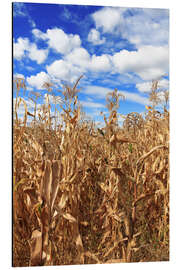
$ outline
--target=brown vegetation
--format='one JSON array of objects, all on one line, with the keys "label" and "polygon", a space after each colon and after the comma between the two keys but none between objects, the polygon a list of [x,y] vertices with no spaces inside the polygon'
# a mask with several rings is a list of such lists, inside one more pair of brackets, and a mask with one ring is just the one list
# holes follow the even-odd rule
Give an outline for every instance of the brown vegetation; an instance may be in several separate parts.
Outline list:
[{"label": "brown vegetation", "polygon": [[[107,96],[108,117],[104,116],[105,128],[97,129],[93,123],[82,119],[81,109],[77,95],[77,82],[73,88],[66,86],[63,93],[64,97],[64,105],[60,104],[61,112],[56,107],[55,116],[55,127],[52,126],[51,106],[47,97],[47,102],[38,112],[36,104],[36,99],[34,99],[35,108],[33,114],[29,112],[25,100],[17,96],[20,87],[25,87],[23,81],[16,80],[17,95],[14,108],[13,143],[13,266],[25,266],[83,264],[125,262],[163,261],[169,260],[169,113],[165,105],[163,113],[155,111],[157,98],[156,91],[158,86],[154,83],[150,97],[153,102],[152,107],[146,107],[146,114],[144,118],[138,113],[128,113],[122,128],[118,126],[118,109],[120,97],[116,89]],[[19,119],[17,111],[20,103],[24,103],[25,111],[23,122]],[[33,120],[31,126],[26,125],[28,117]],[[57,115],[63,120],[63,124],[58,124]]]}]

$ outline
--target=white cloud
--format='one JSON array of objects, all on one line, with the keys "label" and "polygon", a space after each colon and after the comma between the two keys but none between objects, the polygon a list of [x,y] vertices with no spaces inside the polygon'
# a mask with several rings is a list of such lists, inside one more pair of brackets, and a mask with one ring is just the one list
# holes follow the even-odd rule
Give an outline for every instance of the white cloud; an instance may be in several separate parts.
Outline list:
[{"label": "white cloud", "polygon": [[25,68],[29,71],[31,72],[35,70],[35,68],[31,66],[26,65]]},{"label": "white cloud", "polygon": [[28,38],[21,38],[21,37],[17,39],[17,42],[14,42],[13,49],[13,55],[15,59],[20,60],[25,56],[25,52],[29,50],[29,42]]},{"label": "white cloud", "polygon": [[17,73],[13,75],[13,78],[16,79],[16,78],[19,79],[25,79],[24,75],[23,74],[19,74]]},{"label": "white cloud", "polygon": [[47,35],[40,30],[38,29],[33,29],[32,32],[34,36],[38,39],[46,40],[47,39]]},{"label": "white cloud", "polygon": [[112,69],[112,65],[110,59],[112,58],[108,55],[102,54],[104,55],[99,56],[93,55],[91,59],[90,66],[90,70],[96,72],[107,72],[111,70]]},{"label": "white cloud", "polygon": [[31,46],[29,48],[29,57],[30,59],[35,61],[39,64],[43,63],[47,57],[48,55],[48,50],[46,49],[38,49],[36,45],[37,44],[31,44]]},{"label": "white cloud", "polygon": [[29,85],[36,88],[37,89],[44,89],[43,84],[47,82],[50,82],[50,77],[47,73],[43,72],[38,73],[37,75],[33,75],[29,77],[27,77],[27,81]]},{"label": "white cloud", "polygon": [[102,29],[106,33],[113,33],[120,34],[122,38],[124,38],[138,47],[145,45],[153,45],[157,46],[162,45],[167,45],[169,37],[169,14],[168,10],[162,9],[135,8],[126,8],[108,7],[104,7],[92,15],[97,29]]},{"label": "white cloud", "polygon": [[34,27],[35,29],[36,25],[35,21],[32,20],[30,16],[29,16],[28,21],[31,25],[33,29]]},{"label": "white cloud", "polygon": [[136,44],[137,48],[143,45],[153,45],[157,46],[161,45],[166,45],[168,44],[169,34],[169,23],[168,10],[158,9],[136,9],[134,16],[129,16],[124,19],[124,23],[123,30],[122,34],[124,38],[126,38],[132,43]]},{"label": "white cloud", "polygon": [[78,67],[80,73],[82,73],[88,70],[94,72],[106,72],[111,70],[112,68],[111,57],[108,55],[102,54],[104,55],[98,56],[94,55],[90,56],[88,52],[83,48],[76,48],[69,54],[64,58],[65,60],[64,64],[65,63],[71,66],[71,70],[72,70]]},{"label": "white cloud", "polygon": [[13,15],[14,17],[19,16],[26,16],[27,15],[26,10],[24,4],[25,3],[19,3],[21,2],[17,3],[16,2],[14,3],[13,4]]},{"label": "white cloud", "polygon": [[16,2],[14,3],[13,4],[13,16],[16,17],[26,17],[27,19],[27,20],[32,27],[36,27],[36,25],[34,21],[32,19],[27,10],[26,5],[25,3]]},{"label": "white cloud", "polygon": [[82,67],[83,69],[87,69],[89,65],[90,60],[90,56],[88,52],[83,48],[75,48],[72,52],[68,54],[65,58],[66,61],[74,65],[76,65]]},{"label": "white cloud", "polygon": [[58,79],[67,81],[71,83],[73,83],[81,74],[82,76],[82,69],[76,66],[73,66],[71,63],[61,59],[59,60],[54,61],[51,65],[47,66],[46,67],[48,73],[52,78],[53,79]]},{"label": "white cloud", "polygon": [[147,93],[151,91],[152,83],[151,81],[149,82],[140,83],[136,84],[136,88],[141,92]]},{"label": "white cloud", "polygon": [[[122,50],[114,55],[103,54],[101,55],[90,55],[86,49],[81,47],[81,41],[78,35],[67,34],[62,30],[58,28],[49,29],[44,33],[37,29],[31,30],[35,37],[46,41],[49,45],[49,47],[64,55],[62,59],[58,60],[46,67],[48,72],[54,79],[67,80],[71,82],[75,80],[86,71],[97,72],[111,72],[115,74],[124,74],[133,73],[136,77],[137,75],[144,80],[151,80],[156,79],[167,73],[169,62],[169,51],[167,46],[153,46],[151,45],[141,46],[135,51]],[[121,18],[128,9],[124,8],[117,8],[117,9],[106,7],[93,14],[93,16],[97,21],[97,26],[100,26],[101,18],[102,20],[108,11],[111,17],[113,13],[120,15],[114,17]],[[28,44],[26,44],[28,46],[29,56],[31,60],[35,60],[39,63],[42,63],[46,59],[48,52],[47,50],[38,50],[35,44]],[[21,42],[17,48],[15,54],[17,58],[23,57],[25,51],[24,44],[20,39]],[[135,16],[140,16],[141,12],[146,12],[142,9],[135,9]],[[90,29],[95,31],[96,41],[100,40],[99,32],[94,29]],[[105,24],[104,31],[108,31],[110,26]],[[116,20],[110,23],[116,26]],[[152,19],[155,15],[152,12]],[[127,16],[129,19],[134,16]]]},{"label": "white cloud", "polygon": [[150,103],[147,97],[144,97],[140,95],[135,93],[131,93],[126,91],[121,91],[120,89],[119,93],[123,94],[125,98],[125,100],[134,102],[144,105],[148,105]]},{"label": "white cloud", "polygon": [[80,47],[81,43],[81,41],[79,35],[67,34],[61,29],[59,28],[52,28],[54,29],[49,29],[44,33],[38,29],[34,29],[32,32],[36,38],[42,39],[43,40],[47,40],[47,42],[50,48],[54,49],[57,52],[63,54],[67,54],[71,52],[74,48],[76,48]]},{"label": "white cloud", "polygon": [[[150,92],[152,87],[152,81],[147,81],[149,82],[140,83],[136,84],[136,89],[137,87],[138,91],[146,93]],[[162,79],[158,81],[158,90],[162,89],[163,90],[167,90],[169,87],[169,80],[165,79]]]},{"label": "white cloud", "polygon": [[84,107],[93,108],[105,108],[105,106],[103,104],[95,102],[89,101],[81,101],[81,103]]},{"label": "white cloud", "polygon": [[100,45],[104,43],[105,42],[105,38],[102,38],[101,40],[100,35],[99,31],[98,31],[95,29],[91,29],[88,35],[88,41],[94,44],[95,45]]},{"label": "white cloud", "polygon": [[62,60],[57,60],[52,63],[51,65],[47,66],[46,67],[47,70],[50,75],[57,78],[67,79],[70,72],[70,65],[68,63],[61,59]]},{"label": "white cloud", "polygon": [[84,91],[84,94],[91,95],[92,95],[97,98],[105,98],[107,93],[112,92],[112,89],[99,86],[87,86]]},{"label": "white cloud", "polygon": [[96,28],[102,28],[103,32],[108,32],[110,33],[114,31],[116,27],[120,24],[123,18],[122,16],[122,12],[126,10],[126,8],[119,8],[109,7],[105,7],[101,9],[93,14],[92,16],[95,22],[96,26]]},{"label": "white cloud", "polygon": [[158,83],[158,88],[162,90],[168,90],[169,88],[169,80],[167,79],[161,79]]},{"label": "white cloud", "polygon": [[55,29],[47,30],[48,43],[50,47],[54,49],[58,52],[63,54],[67,54],[68,53],[73,49],[80,46],[81,45],[81,41],[79,36],[77,35],[71,35],[73,34],[67,35],[63,30],[56,28]]},{"label": "white cloud", "polygon": [[[67,34],[62,30],[58,28],[49,29],[44,33],[36,28],[32,32],[34,36],[48,42],[49,47],[64,55],[61,60],[57,60],[46,68],[48,73],[57,79],[66,80],[73,82],[75,80],[86,71],[97,72],[111,72],[119,74],[125,74],[132,73],[144,80],[151,80],[156,79],[168,72],[169,58],[169,51],[167,46],[153,46],[151,45],[141,46],[135,51],[122,50],[112,56],[107,54],[99,55],[90,55],[86,49],[81,47],[81,41],[78,35]],[[119,18],[118,20],[132,20],[132,18],[140,16],[149,16],[148,18],[153,19],[160,15],[152,12],[151,15],[146,15],[145,9],[133,9],[134,15],[132,16],[124,16],[129,9],[125,8],[117,8],[117,9],[106,7],[93,14],[93,18],[95,19],[97,27],[100,27],[104,17],[108,14],[112,17],[114,13],[115,18]],[[31,59],[35,59],[38,63],[42,63],[46,59],[48,51],[44,50],[39,50],[37,51],[35,46],[30,46],[33,50],[32,55],[30,52]],[[116,20],[108,21],[106,17],[104,31],[110,31],[111,28],[117,27]],[[100,33],[95,29],[91,29],[89,36],[93,33],[95,34],[90,37],[97,42],[100,40]],[[17,52],[17,57],[22,55],[21,46]],[[158,28],[157,22],[153,22],[153,27]],[[139,38],[134,35],[133,38]],[[131,26],[133,22],[129,22]],[[141,22],[141,29],[142,27],[142,20]],[[140,31],[140,24],[138,31]]]},{"label": "white cloud", "polygon": [[163,47],[143,46],[145,47],[141,47],[138,51],[131,51],[123,50],[118,53],[115,54],[112,58],[116,71],[120,73],[124,73],[133,72],[137,74],[144,80],[151,80],[156,79],[163,75],[167,72],[169,63],[169,52],[168,47]]},{"label": "white cloud", "polygon": [[34,43],[30,43],[28,38],[23,38],[19,37],[17,40],[17,42],[14,42],[13,49],[13,55],[15,59],[20,60],[25,57],[27,57],[34,61],[35,61],[39,64],[40,64],[46,60],[48,54],[48,50],[46,49],[38,49],[36,44]]},{"label": "white cloud", "polygon": [[[91,95],[92,95],[96,98],[99,98],[104,99],[106,97],[107,93],[112,92],[112,89],[98,86],[87,86],[85,89],[84,94]],[[135,93],[131,93],[127,91],[121,90],[119,90],[118,93],[120,93],[124,95],[125,97],[125,101],[130,101],[145,105],[149,104],[148,98]]]}]

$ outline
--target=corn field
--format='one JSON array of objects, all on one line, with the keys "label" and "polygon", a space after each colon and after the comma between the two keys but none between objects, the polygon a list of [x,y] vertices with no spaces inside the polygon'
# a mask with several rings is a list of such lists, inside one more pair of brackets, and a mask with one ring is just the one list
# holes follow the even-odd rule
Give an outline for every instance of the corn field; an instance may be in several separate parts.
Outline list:
[{"label": "corn field", "polygon": [[[80,77],[73,87],[65,86],[62,92],[64,104],[58,103],[52,116],[50,103],[47,95],[46,102],[38,110],[36,100],[34,98],[34,113],[28,111],[28,107],[25,100],[18,95],[21,88],[25,89],[24,79],[17,79],[14,83],[16,90],[16,98],[14,103],[13,138],[13,266],[37,266],[116,263],[158,261],[169,261],[169,111],[165,103],[162,113],[155,109],[158,103],[157,92],[157,82],[153,82],[150,99],[153,105],[145,108],[145,117],[135,112],[130,113],[124,117],[123,127],[118,125],[118,111],[120,100],[124,98],[115,90],[106,96],[106,105],[109,112],[108,116],[103,115],[105,127],[100,129],[91,121],[84,121],[81,109],[81,105],[78,99],[78,89]],[[24,116],[21,120],[18,115],[18,109],[21,103],[24,107]],[[165,96],[168,103],[168,91]],[[49,84],[46,89],[51,91]],[[32,124],[27,124],[29,118]]]}]

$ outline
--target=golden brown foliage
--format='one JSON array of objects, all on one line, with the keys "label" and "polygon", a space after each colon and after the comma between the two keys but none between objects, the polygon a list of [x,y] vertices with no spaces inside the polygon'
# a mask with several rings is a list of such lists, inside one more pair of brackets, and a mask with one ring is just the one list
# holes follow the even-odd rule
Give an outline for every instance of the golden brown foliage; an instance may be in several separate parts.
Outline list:
[{"label": "golden brown foliage", "polygon": [[[117,123],[117,112],[119,97],[116,90],[107,96],[107,106],[109,110],[109,118],[104,117],[106,125],[104,129],[96,129],[93,124],[81,120],[80,106],[77,99],[77,87],[79,79],[73,88],[66,86],[64,92],[65,107],[61,106],[61,119],[63,119],[64,128],[56,123],[55,128],[52,128],[49,98],[37,117],[36,101],[34,115],[28,111],[25,101],[17,96],[15,104],[15,117],[13,131],[13,266],[55,265],[105,263],[155,261],[169,260],[169,113],[165,107],[162,114],[155,112],[155,107],[146,107],[147,111],[145,119],[137,113],[129,113],[124,121],[124,125],[121,129]],[[23,123],[19,121],[17,109],[21,101],[24,105],[25,110]],[[27,117],[35,118],[32,126],[27,126]],[[17,80],[17,89],[23,86]]]}]

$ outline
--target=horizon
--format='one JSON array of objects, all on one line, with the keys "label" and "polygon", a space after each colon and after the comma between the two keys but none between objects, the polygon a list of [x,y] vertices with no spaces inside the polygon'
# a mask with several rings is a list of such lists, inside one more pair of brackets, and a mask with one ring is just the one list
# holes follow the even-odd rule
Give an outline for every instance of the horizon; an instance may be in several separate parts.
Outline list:
[{"label": "horizon", "polygon": [[[145,111],[145,106],[150,104],[148,98],[148,93],[150,92],[153,80],[159,80],[159,91],[169,89],[169,9],[134,8],[93,6],[87,5],[21,3],[17,2],[13,4],[13,76],[25,79],[27,90],[24,97],[22,89],[19,95],[27,101],[29,113],[32,111],[32,105],[28,99],[28,95],[34,91],[43,95],[38,101],[40,106],[44,101],[47,92],[43,86],[44,82],[51,82],[54,84],[53,91],[54,95],[58,95],[58,89],[62,89],[63,84],[73,85],[82,74],[83,76],[78,85],[81,90],[78,96],[86,115],[96,122],[103,123],[103,118],[100,113],[107,114],[106,101],[106,94],[116,89],[125,96],[125,100],[120,100],[120,107],[117,112],[124,115],[133,112],[141,113]],[[23,116],[23,106],[20,106],[19,117]],[[119,123],[123,122],[120,116]],[[52,112],[54,107],[52,104]]]}]

